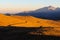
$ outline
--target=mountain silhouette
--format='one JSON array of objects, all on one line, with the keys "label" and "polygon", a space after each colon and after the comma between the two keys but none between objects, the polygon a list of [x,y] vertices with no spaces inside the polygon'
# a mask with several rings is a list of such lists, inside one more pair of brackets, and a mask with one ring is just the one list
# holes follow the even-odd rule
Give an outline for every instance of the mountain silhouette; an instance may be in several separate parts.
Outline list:
[{"label": "mountain silhouette", "polygon": [[26,16],[30,16],[28,15],[33,16],[40,18],[48,19],[55,20],[60,20],[60,8],[56,7],[58,8],[56,8],[52,6],[48,6],[48,7],[41,8],[33,11],[25,12],[17,13],[14,15]]}]

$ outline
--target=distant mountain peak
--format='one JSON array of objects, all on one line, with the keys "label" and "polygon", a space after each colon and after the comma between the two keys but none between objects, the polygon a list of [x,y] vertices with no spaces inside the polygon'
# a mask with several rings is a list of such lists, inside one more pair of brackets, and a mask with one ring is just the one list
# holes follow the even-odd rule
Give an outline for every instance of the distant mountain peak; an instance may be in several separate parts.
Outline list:
[{"label": "distant mountain peak", "polygon": [[50,6],[48,6],[48,10],[56,10],[56,7]]}]

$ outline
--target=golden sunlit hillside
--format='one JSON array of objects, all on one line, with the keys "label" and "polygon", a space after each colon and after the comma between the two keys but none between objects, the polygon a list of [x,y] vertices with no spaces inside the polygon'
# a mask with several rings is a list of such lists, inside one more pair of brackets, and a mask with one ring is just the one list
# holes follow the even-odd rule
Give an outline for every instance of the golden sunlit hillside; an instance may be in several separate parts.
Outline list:
[{"label": "golden sunlit hillside", "polygon": [[19,23],[12,26],[19,26],[32,27],[41,27],[39,26],[48,27],[60,27],[60,22],[58,21],[49,20],[45,19],[38,18],[31,16],[10,16],[21,20],[25,20],[25,23],[21,24],[20,25]]},{"label": "golden sunlit hillside", "polygon": [[3,15],[5,14],[0,14],[0,26],[6,26],[16,23],[20,22],[18,23],[21,23],[25,21],[23,20],[17,19],[9,16]]},{"label": "golden sunlit hillside", "polygon": [[[8,15],[0,14],[0,26],[5,26],[6,28],[7,26],[13,26],[13,27],[29,27],[30,28],[30,27],[39,27],[42,26],[42,27],[54,27],[53,30],[51,29],[52,31],[50,32],[48,28],[48,32],[44,32],[45,35],[53,35],[54,34],[54,35],[57,35],[57,34],[60,35],[60,32],[57,33],[56,30],[60,31],[60,21],[48,20],[48,19],[41,19],[41,18],[37,18],[32,16],[13,16],[13,15],[12,16],[7,16]],[[39,32],[38,34],[40,34]],[[39,31],[39,30],[36,30]],[[35,33],[32,33],[35,34]],[[56,32],[56,33],[55,32]],[[55,34],[54,33],[55,33]]]},{"label": "golden sunlit hillside", "polygon": [[25,27],[41,27],[39,26],[48,27],[50,26],[51,27],[60,27],[60,22],[58,21],[49,20],[45,19],[42,19],[31,16],[7,16],[3,14],[0,14],[0,26],[6,26],[10,25],[12,26],[16,26],[20,27],[18,26]]}]

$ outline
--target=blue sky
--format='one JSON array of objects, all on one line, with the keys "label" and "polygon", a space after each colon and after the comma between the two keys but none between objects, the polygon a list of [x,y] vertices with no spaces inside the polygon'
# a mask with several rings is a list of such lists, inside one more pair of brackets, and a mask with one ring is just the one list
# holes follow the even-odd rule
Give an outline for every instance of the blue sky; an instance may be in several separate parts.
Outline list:
[{"label": "blue sky", "polygon": [[51,5],[56,7],[60,7],[60,0],[0,0],[0,12],[17,12],[24,11],[33,10],[47,6]]}]

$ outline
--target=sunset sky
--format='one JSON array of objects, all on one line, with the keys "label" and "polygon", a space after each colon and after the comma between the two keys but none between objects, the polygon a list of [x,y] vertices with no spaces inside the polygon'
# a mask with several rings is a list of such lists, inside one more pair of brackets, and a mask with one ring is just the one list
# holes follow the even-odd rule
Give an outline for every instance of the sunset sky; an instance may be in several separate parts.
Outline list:
[{"label": "sunset sky", "polygon": [[12,13],[24,11],[34,10],[40,8],[51,5],[52,6],[56,7],[60,7],[60,0],[0,0],[0,13],[4,13],[8,12]]}]

